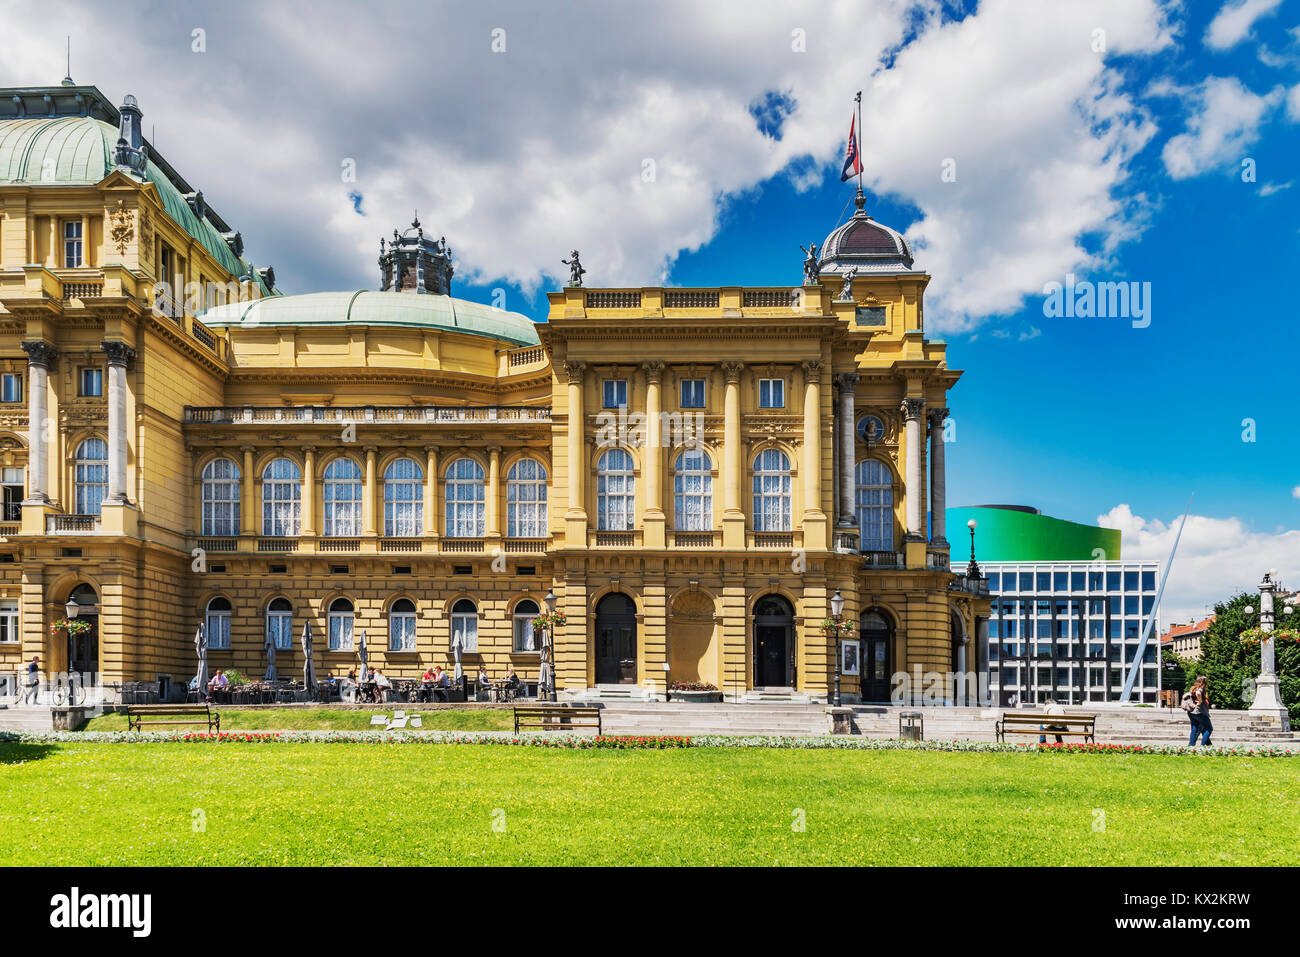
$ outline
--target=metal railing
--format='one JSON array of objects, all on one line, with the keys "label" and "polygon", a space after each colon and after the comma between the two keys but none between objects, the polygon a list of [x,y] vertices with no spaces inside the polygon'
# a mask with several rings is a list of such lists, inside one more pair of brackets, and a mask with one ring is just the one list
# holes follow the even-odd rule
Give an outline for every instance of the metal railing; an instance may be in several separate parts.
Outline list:
[{"label": "metal railing", "polygon": [[864,567],[891,569],[900,569],[905,567],[904,553],[899,551],[862,551],[861,555]]}]

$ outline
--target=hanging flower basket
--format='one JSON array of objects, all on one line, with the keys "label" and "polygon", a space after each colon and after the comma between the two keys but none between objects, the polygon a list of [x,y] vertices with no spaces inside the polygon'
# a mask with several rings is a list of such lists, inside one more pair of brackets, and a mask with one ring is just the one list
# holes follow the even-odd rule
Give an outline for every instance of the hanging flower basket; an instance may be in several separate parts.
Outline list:
[{"label": "hanging flower basket", "polygon": [[1278,645],[1289,643],[1295,643],[1300,644],[1300,631],[1292,629],[1275,629],[1268,633],[1257,627],[1243,631],[1239,636],[1243,645],[1249,648],[1259,647],[1264,640],[1271,639]]},{"label": "hanging flower basket", "polygon": [[534,617],[531,622],[534,629],[543,629],[552,630],[558,626],[564,626],[567,620],[563,611],[558,610],[554,612],[544,612]]},{"label": "hanging flower basket", "polygon": [[824,636],[845,639],[852,638],[856,630],[855,622],[845,618],[836,619],[826,618],[819,629]]},{"label": "hanging flower basket", "polygon": [[63,631],[70,637],[79,637],[88,633],[93,627],[91,623],[83,619],[66,618],[51,622],[50,633],[53,637]]}]

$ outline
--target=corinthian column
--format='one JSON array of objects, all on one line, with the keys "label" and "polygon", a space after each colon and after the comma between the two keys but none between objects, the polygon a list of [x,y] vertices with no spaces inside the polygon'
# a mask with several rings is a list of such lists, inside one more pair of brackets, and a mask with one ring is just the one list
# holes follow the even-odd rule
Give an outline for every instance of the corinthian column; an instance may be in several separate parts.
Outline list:
[{"label": "corinthian column", "polygon": [[22,342],[22,347],[28,355],[28,382],[29,388],[28,411],[28,441],[29,493],[25,501],[30,504],[47,504],[49,500],[48,494],[47,405],[48,371],[57,355],[57,350],[51,345],[43,341]]},{"label": "corinthian column", "polygon": [[724,514],[733,517],[743,514],[740,503],[742,470],[741,455],[739,382],[744,363],[737,361],[726,361],[720,364],[726,379],[724,402]]},{"label": "corinthian column", "polygon": [[662,461],[661,382],[665,363],[661,360],[651,360],[642,364],[646,372],[647,386],[646,411],[647,422],[646,429],[646,512],[655,516],[662,511]]},{"label": "corinthian column", "polygon": [[584,483],[586,469],[583,459],[585,420],[583,401],[583,391],[586,363],[578,361],[566,361],[563,367],[567,377],[568,394],[567,457],[569,499],[568,510],[574,516],[585,515]]},{"label": "corinthian column", "polygon": [[921,426],[925,402],[923,398],[904,398],[900,408],[905,420],[906,465],[905,470],[905,492],[907,503],[907,528],[906,541],[924,542],[924,515],[922,509],[924,494],[924,478],[921,454],[922,433]]},{"label": "corinthian column", "polygon": [[945,445],[943,435],[943,425],[950,412],[948,408],[931,409],[927,414],[930,428],[931,514],[931,542],[936,545],[947,545],[945,512],[946,500]]},{"label": "corinthian column", "polygon": [[838,526],[848,528],[856,527],[856,512],[854,500],[855,488],[854,470],[855,466],[855,392],[860,376],[857,372],[837,375],[837,383],[839,387],[841,436],[840,441]]},{"label": "corinthian column", "polygon": [[126,488],[127,482],[127,433],[126,372],[128,364],[135,355],[135,351],[126,343],[115,341],[103,341],[100,346],[107,355],[108,371],[108,455],[109,459],[108,486],[105,504],[129,504]]}]

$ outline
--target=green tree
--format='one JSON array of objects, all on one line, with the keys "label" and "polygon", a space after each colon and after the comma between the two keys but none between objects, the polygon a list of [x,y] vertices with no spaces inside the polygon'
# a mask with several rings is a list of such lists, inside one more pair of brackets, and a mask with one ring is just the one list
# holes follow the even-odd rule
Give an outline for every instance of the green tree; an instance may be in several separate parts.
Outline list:
[{"label": "green tree", "polygon": [[[1242,593],[1215,606],[1215,619],[1201,639],[1201,659],[1185,668],[1189,681],[1201,673],[1207,677],[1212,701],[1218,707],[1239,709],[1247,707],[1253,698],[1254,682],[1259,673],[1261,652],[1259,647],[1250,648],[1243,645],[1239,636],[1245,630],[1258,625],[1259,593]],[[1293,725],[1300,724],[1300,645],[1288,643],[1276,646],[1275,663],[1283,702],[1287,706]],[[1279,605],[1275,628],[1300,628],[1300,613],[1283,614]],[[1254,607],[1255,615],[1246,615],[1246,606]]]}]

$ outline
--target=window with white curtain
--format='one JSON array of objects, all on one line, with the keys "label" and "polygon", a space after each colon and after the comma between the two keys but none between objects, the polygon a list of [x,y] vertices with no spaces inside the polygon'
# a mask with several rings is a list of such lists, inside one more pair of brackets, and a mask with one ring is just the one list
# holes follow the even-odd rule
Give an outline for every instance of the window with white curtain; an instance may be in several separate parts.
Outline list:
[{"label": "window with white curtain", "polygon": [[451,627],[452,645],[459,639],[463,652],[477,652],[478,619],[476,605],[470,599],[461,599],[454,604],[451,617]]},{"label": "window with white curtain", "polygon": [[103,501],[107,494],[108,476],[108,449],[106,441],[100,438],[88,438],[78,445],[74,460],[74,484],[76,515],[100,515]]},{"label": "window with white curtain", "polygon": [[294,462],[286,458],[278,458],[267,464],[262,474],[262,502],[263,506],[262,535],[292,537],[299,535],[301,514],[301,472]]},{"label": "window with white curtain", "polygon": [[451,463],[446,472],[445,495],[445,535],[449,537],[482,537],[485,532],[485,514],[486,494],[484,469],[475,459],[462,458]]},{"label": "window with white curtain", "polygon": [[632,456],[624,449],[610,449],[601,456],[597,465],[597,491],[598,529],[618,531],[633,530],[635,518],[635,480]]},{"label": "window with white curtain", "polygon": [[289,650],[292,646],[292,634],[293,630],[292,613],[292,606],[288,599],[280,596],[271,601],[267,608],[266,621],[267,636],[277,650]]},{"label": "window with white curtain", "polygon": [[228,650],[231,646],[231,620],[232,606],[228,599],[221,597],[215,597],[209,601],[206,612],[205,627],[205,635],[208,648],[214,650]]},{"label": "window with white curtain", "polygon": [[389,651],[416,651],[416,606],[411,600],[403,598],[393,602],[389,614]]},{"label": "window with white curtain", "polygon": [[513,617],[513,651],[518,652],[533,652],[539,650],[540,643],[534,632],[532,621],[539,613],[539,607],[536,602],[526,599],[518,602],[515,607]]},{"label": "window with white curtain", "polygon": [[328,620],[328,647],[330,651],[353,651],[354,611],[353,603],[345,598],[337,598],[329,605]]},{"label": "window with white curtain", "polygon": [[206,464],[201,472],[201,534],[213,536],[234,536],[240,534],[240,472],[235,462],[227,458],[217,458]]},{"label": "window with white curtain", "polygon": [[754,460],[753,475],[753,516],[754,530],[762,532],[782,532],[791,530],[791,471],[789,457],[779,449],[769,448],[760,453]]},{"label": "window with white curtain", "polygon": [[689,449],[679,454],[674,467],[674,528],[683,531],[706,531],[713,528],[711,458],[701,449]]},{"label": "window with white curtain", "polygon": [[547,472],[544,466],[536,460],[530,458],[517,461],[510,469],[507,476],[507,537],[532,538],[542,538],[547,536]]},{"label": "window with white curtain", "polygon": [[400,458],[389,464],[384,472],[384,535],[389,536],[408,537],[419,536],[423,529],[423,484],[424,474],[420,465],[410,458]]},{"label": "window with white curtain", "polygon": [[20,640],[19,627],[19,607],[17,599],[2,599],[0,603],[0,643],[15,643]]},{"label": "window with white curtain", "polygon": [[342,457],[332,460],[325,469],[323,487],[323,534],[328,537],[361,535],[362,525],[362,474],[360,466],[350,458]]},{"label": "window with white curtain", "polygon": [[857,463],[855,471],[855,503],[857,519],[860,531],[860,547],[862,551],[894,551],[893,480],[892,474],[884,463],[878,460],[867,459]]}]

